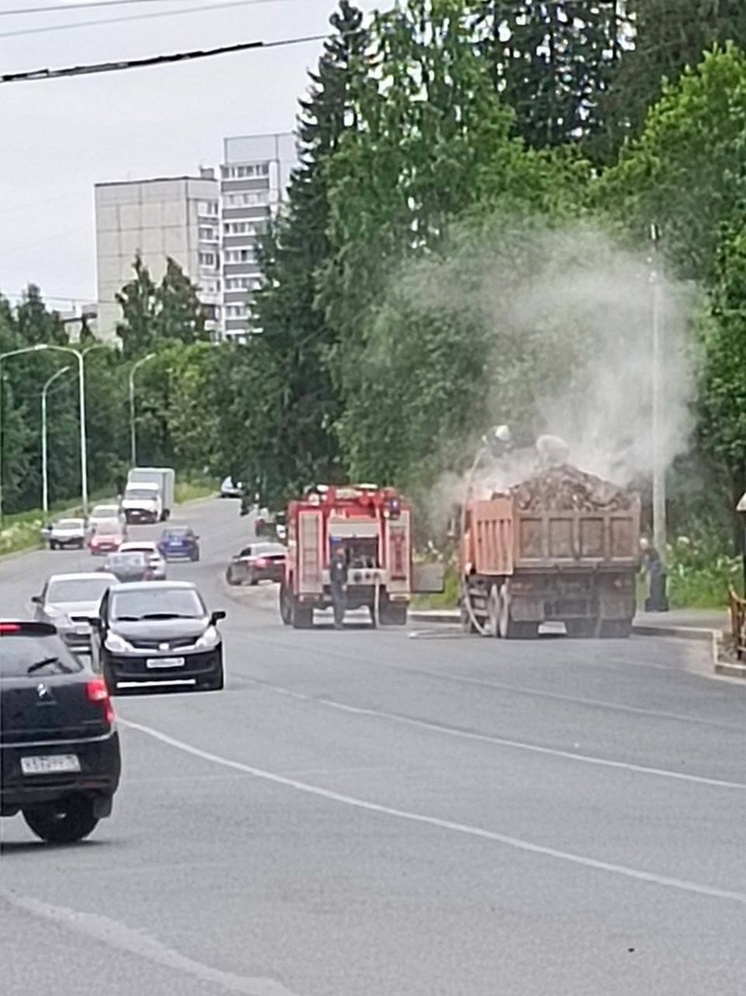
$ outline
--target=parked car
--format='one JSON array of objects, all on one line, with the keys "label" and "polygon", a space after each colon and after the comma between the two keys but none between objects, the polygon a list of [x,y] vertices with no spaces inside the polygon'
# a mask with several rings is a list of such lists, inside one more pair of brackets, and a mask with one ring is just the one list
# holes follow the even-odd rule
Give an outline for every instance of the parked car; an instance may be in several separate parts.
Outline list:
[{"label": "parked car", "polygon": [[188,681],[205,690],[221,690],[224,686],[223,646],[217,623],[225,617],[224,611],[210,613],[196,587],[192,583],[168,581],[118,585],[104,596],[94,633],[93,656],[112,694],[122,682],[145,683],[155,681]]},{"label": "parked car", "polygon": [[85,520],[81,518],[65,518],[52,523],[49,527],[47,534],[47,538],[50,550],[69,549],[83,549],[86,541],[86,527]]},{"label": "parked car", "polygon": [[244,487],[243,483],[235,483],[232,477],[229,476],[224,479],[221,485],[220,492],[220,498],[241,498],[243,493]]},{"label": "parked car", "polygon": [[144,540],[139,540],[135,541],[128,541],[122,544],[119,549],[120,553],[138,552],[142,552],[147,556],[149,564],[153,573],[153,580],[165,580],[167,571],[167,567],[166,562],[157,545],[154,541]]},{"label": "parked car", "polygon": [[229,585],[236,586],[243,584],[256,585],[263,580],[267,580],[280,583],[284,578],[287,550],[281,543],[258,543],[244,548],[233,558],[226,571],[226,580]]},{"label": "parked car", "polygon": [[171,525],[164,529],[158,544],[158,549],[167,562],[177,559],[187,559],[193,561],[199,561],[200,557],[199,537],[195,534],[192,528],[187,525]]},{"label": "parked car", "polygon": [[40,594],[32,598],[35,621],[50,622],[55,626],[59,635],[71,651],[79,653],[89,653],[91,643],[91,619],[97,618],[101,599],[104,593],[109,587],[118,583],[115,574],[91,573],[73,573],[53,575],[47,579]]},{"label": "parked car", "polygon": [[121,582],[153,580],[153,572],[147,553],[139,551],[119,552],[108,555],[104,563],[99,570],[113,575]]},{"label": "parked car", "polygon": [[21,812],[32,833],[53,844],[70,844],[90,835],[100,819],[109,816],[120,778],[121,764],[119,740],[113,707],[104,679],[92,670],[91,664],[73,656],[50,622],[0,620],[0,816],[9,817]]},{"label": "parked car", "polygon": [[127,538],[126,526],[123,526],[119,520],[106,520],[101,522],[89,536],[88,545],[91,554],[98,556],[117,551]]}]

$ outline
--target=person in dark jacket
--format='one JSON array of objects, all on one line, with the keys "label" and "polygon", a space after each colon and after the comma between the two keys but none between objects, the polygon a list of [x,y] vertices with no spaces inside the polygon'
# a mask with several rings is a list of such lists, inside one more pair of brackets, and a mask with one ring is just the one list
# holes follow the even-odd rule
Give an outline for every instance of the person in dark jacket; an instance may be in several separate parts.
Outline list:
[{"label": "person in dark jacket", "polygon": [[342,629],[346,606],[346,593],[348,577],[348,567],[344,548],[340,546],[333,553],[330,564],[330,584],[334,615],[334,624],[336,629]]}]

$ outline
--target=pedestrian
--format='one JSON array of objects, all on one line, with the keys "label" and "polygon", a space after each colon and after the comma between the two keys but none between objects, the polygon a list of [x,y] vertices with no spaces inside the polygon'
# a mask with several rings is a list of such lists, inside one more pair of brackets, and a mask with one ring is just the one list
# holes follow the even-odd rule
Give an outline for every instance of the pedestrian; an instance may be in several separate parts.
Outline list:
[{"label": "pedestrian", "polygon": [[334,616],[335,629],[342,629],[346,606],[346,595],[348,575],[348,570],[345,549],[340,545],[333,553],[330,564],[330,585]]}]

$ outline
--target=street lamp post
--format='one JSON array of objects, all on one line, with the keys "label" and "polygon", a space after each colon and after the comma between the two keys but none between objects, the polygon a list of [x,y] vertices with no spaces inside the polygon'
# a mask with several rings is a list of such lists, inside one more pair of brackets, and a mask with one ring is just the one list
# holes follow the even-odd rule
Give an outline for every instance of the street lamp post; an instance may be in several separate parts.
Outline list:
[{"label": "street lamp post", "polygon": [[150,353],[136,362],[131,369],[129,376],[129,396],[130,418],[131,454],[131,466],[136,468],[137,464],[136,414],[135,401],[135,373],[142,365],[154,358],[156,354]]},{"label": "street lamp post", "polygon": [[55,381],[69,370],[70,366],[65,366],[59,370],[48,379],[43,386],[41,397],[42,467],[42,506],[45,524],[47,520],[49,508],[48,463],[47,407],[47,400],[49,388]]},{"label": "street lamp post", "polygon": [[653,544],[664,569],[666,564],[666,542],[667,536],[666,519],[665,464],[662,451],[661,431],[662,427],[661,312],[661,296],[659,246],[659,232],[656,225],[651,225],[651,238],[654,249],[653,271],[651,275],[652,303],[652,430],[653,464]]}]

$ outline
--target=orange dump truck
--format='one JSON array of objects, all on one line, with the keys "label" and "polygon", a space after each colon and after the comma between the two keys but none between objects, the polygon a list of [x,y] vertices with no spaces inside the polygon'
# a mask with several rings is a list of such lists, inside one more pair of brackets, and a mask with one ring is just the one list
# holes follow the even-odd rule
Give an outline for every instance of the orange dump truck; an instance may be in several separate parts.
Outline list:
[{"label": "orange dump truck", "polygon": [[461,581],[461,618],[465,630],[505,638],[531,638],[538,635],[539,627],[546,622],[563,622],[569,636],[625,637],[630,634],[636,607],[636,577],[639,561],[640,497],[569,466],[547,470],[505,492],[493,494],[489,499],[468,501],[463,511],[459,558]]}]

